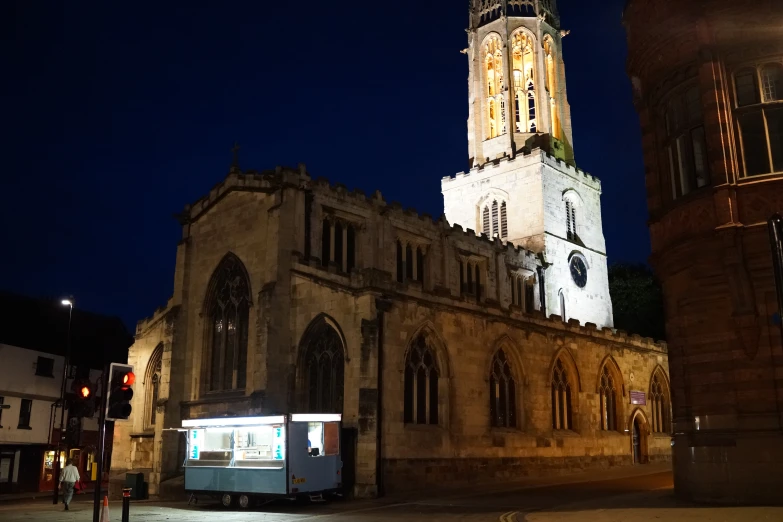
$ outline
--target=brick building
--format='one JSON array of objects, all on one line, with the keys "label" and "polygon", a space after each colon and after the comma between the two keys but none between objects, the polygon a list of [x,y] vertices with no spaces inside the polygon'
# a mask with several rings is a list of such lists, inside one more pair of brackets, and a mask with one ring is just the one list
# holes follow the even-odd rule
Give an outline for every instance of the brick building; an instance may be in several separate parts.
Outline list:
[{"label": "brick building", "polygon": [[173,429],[189,418],[311,411],[342,412],[344,476],[359,496],[420,486],[665,460],[670,456],[668,364],[665,345],[613,330],[597,179],[575,168],[557,14],[552,1],[474,1],[468,47],[472,87],[487,95],[473,96],[469,121],[471,171],[442,180],[446,215],[438,220],[384,200],[379,191],[370,196],[321,179],[313,180],[303,165],[264,172],[243,171],[235,164],[225,179],[181,214],[182,239],[177,247],[173,297],[154,316],[139,322],[129,357],[138,374],[132,421],[115,427],[114,469],[145,469],[154,494],[163,481],[178,474],[184,454],[183,439]]},{"label": "brick building", "polygon": [[677,492],[688,498],[734,502],[779,502],[783,476],[783,362],[770,247],[766,223],[773,213],[783,211],[783,1],[767,0],[745,3],[727,0],[629,0],[624,15],[629,46],[628,69],[641,122],[654,268],[664,287],[673,390],[675,482]]}]

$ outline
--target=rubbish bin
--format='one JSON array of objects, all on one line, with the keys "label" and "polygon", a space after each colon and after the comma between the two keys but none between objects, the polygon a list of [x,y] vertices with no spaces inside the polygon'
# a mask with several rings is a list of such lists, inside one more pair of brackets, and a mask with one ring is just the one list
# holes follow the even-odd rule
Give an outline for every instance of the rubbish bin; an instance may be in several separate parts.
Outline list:
[{"label": "rubbish bin", "polygon": [[131,488],[131,492],[130,497],[133,500],[137,500],[144,499],[144,477],[143,473],[126,473],[125,486],[123,486],[127,488]]}]

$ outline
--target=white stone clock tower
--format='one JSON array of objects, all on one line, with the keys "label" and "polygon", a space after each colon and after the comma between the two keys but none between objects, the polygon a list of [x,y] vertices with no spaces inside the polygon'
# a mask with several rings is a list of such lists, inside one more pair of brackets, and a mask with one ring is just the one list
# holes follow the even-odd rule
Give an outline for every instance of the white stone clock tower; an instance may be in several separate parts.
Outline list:
[{"label": "white stone clock tower", "polygon": [[468,134],[470,171],[443,179],[442,186],[446,218],[452,223],[541,253],[548,266],[543,274],[545,293],[545,312],[596,324],[600,327],[613,325],[612,307],[608,286],[606,251],[602,229],[599,180],[574,167],[570,108],[567,101],[561,43],[565,32],[560,30],[555,0],[473,0],[470,14],[469,45],[465,51],[470,61]]}]

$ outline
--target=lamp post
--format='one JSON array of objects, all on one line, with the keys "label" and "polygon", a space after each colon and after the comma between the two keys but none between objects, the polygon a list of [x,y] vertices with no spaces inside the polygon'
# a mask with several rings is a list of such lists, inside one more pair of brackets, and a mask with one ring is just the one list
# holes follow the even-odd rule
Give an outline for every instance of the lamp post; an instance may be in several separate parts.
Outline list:
[{"label": "lamp post", "polygon": [[73,299],[62,299],[61,304],[69,307],[69,314],[66,347],[62,376],[61,392],[59,401],[61,410],[61,415],[54,462],[54,473],[53,478],[54,482],[53,495],[53,504],[57,505],[59,493],[58,490],[58,485],[60,470],[60,459],[61,443],[63,439],[64,427],[65,395],[67,376],[67,372],[69,364],[71,347],[71,323],[73,308]]},{"label": "lamp post", "polygon": [[775,214],[768,220],[768,224],[773,262],[773,269],[775,278],[776,294],[778,302],[778,314],[779,324],[781,331],[781,338],[783,342],[783,217],[779,214]]}]

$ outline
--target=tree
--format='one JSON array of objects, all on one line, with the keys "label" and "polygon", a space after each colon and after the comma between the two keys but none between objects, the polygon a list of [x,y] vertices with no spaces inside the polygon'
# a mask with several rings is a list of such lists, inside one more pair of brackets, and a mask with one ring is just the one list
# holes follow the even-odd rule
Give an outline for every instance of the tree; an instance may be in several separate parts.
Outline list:
[{"label": "tree", "polygon": [[651,337],[656,340],[665,340],[665,318],[663,294],[661,286],[649,267],[643,264],[615,263],[610,266],[608,271],[610,295],[612,300],[615,328],[638,334],[644,337]]}]

